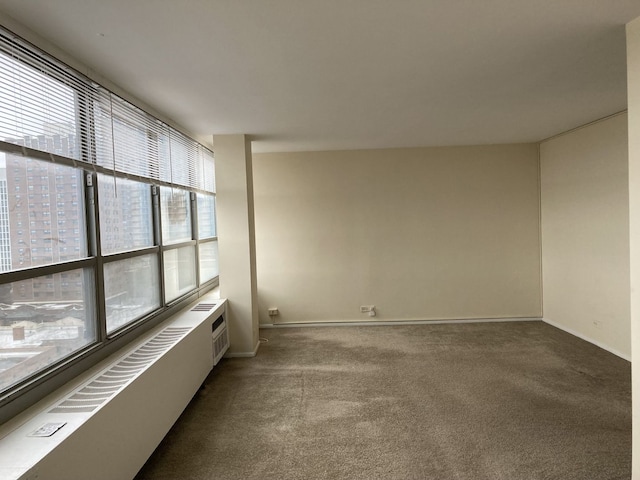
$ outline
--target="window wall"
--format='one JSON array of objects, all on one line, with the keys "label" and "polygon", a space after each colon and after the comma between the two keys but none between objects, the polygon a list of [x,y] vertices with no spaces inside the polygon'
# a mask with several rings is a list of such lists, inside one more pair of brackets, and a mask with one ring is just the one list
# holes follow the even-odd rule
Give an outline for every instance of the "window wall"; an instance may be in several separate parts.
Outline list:
[{"label": "window wall", "polygon": [[6,31],[0,30],[0,227],[0,408],[33,386],[58,374],[62,366],[87,358],[145,324],[161,318],[164,313],[217,284],[218,266],[213,154],[203,146]]}]

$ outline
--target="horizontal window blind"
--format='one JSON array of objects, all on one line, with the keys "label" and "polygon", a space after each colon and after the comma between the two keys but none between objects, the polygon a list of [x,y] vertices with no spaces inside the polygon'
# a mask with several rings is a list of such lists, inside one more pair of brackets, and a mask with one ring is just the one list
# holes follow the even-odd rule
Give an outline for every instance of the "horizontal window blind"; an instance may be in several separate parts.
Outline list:
[{"label": "horizontal window blind", "polygon": [[97,88],[92,100],[93,119],[94,123],[90,126],[95,130],[95,160],[98,165],[120,172],[158,180],[171,181],[167,175],[161,175],[160,165],[162,161],[159,145],[169,133],[169,127],[141,110],[102,88]]},{"label": "horizontal window blind", "polygon": [[203,147],[200,148],[201,156],[201,165],[198,177],[202,180],[198,187],[201,189],[210,192],[216,192],[214,158],[213,152]]},{"label": "horizontal window blind", "polygon": [[185,136],[176,131],[172,131],[169,139],[170,173],[171,182],[183,186],[196,186],[197,184],[195,168],[196,164],[196,160],[198,153],[197,145],[192,142]]},{"label": "horizontal window blind", "polygon": [[204,146],[39,50],[5,30],[0,28],[0,140],[68,158],[91,165],[96,165],[120,174],[211,192],[215,192],[214,154]]},{"label": "horizontal window blind", "polygon": [[4,141],[80,160],[76,102],[76,91],[85,89],[85,85],[68,70],[45,58],[5,32],[0,30],[0,103],[0,138]]}]

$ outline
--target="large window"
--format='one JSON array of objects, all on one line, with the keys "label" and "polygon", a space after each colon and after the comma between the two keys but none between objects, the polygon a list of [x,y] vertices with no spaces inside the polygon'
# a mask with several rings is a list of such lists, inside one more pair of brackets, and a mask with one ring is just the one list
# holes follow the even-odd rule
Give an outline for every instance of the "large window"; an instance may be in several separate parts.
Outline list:
[{"label": "large window", "polygon": [[152,199],[152,188],[147,184],[105,175],[98,175],[98,185],[100,224],[100,241],[102,254],[106,255],[148,247],[154,246]]},{"label": "large window", "polygon": [[101,253],[104,261],[104,281],[107,330],[108,334],[160,307],[160,284],[158,272],[158,257],[152,248],[154,244],[152,198],[152,187],[144,183],[100,174],[97,177]]},{"label": "large window", "polygon": [[160,203],[161,207],[163,255],[164,263],[165,299],[168,303],[193,288],[197,284],[195,256],[195,242],[193,232],[193,224],[191,193],[182,189],[163,187],[161,191]]},{"label": "large window", "polygon": [[107,263],[104,267],[104,277],[106,309],[107,333],[111,333],[118,328],[135,320],[156,309],[160,306],[160,286],[157,255],[146,254]]},{"label": "large window", "polygon": [[140,325],[159,320],[172,308],[217,284],[218,266],[213,153],[193,140],[10,34],[0,29],[0,229],[0,408],[23,392],[59,374],[61,365],[86,360],[109,344],[132,335]]},{"label": "large window", "polygon": [[162,231],[163,244],[167,245],[191,241],[193,238],[190,193],[186,190],[174,188],[161,188],[161,195]]},{"label": "large window", "polygon": [[0,390],[4,390],[98,341],[95,303],[95,262],[89,254],[87,244],[86,214],[83,183],[83,172],[79,169],[9,154],[0,153],[0,205],[6,205],[6,214],[0,218],[1,243],[9,247],[0,250],[3,271],[0,275],[0,384]]},{"label": "large window", "polygon": [[207,281],[216,278],[219,272],[218,265],[218,252],[217,233],[215,209],[215,195],[197,193],[198,217],[199,262],[201,281]]},{"label": "large window", "polygon": [[0,386],[3,390],[40,371],[96,341],[94,301],[92,293],[94,290],[92,269],[86,268],[69,270],[59,273],[49,274],[4,284],[0,288]]}]

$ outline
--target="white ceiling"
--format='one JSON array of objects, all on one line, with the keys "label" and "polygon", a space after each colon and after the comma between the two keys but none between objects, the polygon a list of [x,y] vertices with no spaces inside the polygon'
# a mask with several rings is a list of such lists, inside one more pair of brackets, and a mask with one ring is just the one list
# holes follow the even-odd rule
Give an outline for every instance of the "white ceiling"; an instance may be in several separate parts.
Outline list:
[{"label": "white ceiling", "polygon": [[625,24],[640,15],[640,0],[0,0],[0,10],[197,136],[246,132],[254,137],[254,151],[314,150],[530,142],[537,141],[626,108]]}]

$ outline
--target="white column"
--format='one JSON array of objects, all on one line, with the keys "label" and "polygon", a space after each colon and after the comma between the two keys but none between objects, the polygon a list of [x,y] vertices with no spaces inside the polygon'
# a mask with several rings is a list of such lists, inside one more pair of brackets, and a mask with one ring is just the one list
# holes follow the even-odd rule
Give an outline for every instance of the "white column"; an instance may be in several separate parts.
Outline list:
[{"label": "white column", "polygon": [[632,479],[640,479],[640,17],[627,24],[627,64],[628,86],[628,117],[629,151],[630,251],[631,309],[632,392],[633,420]]},{"label": "white column", "polygon": [[231,346],[229,352],[229,356],[255,356],[259,343],[255,249],[253,189],[251,144],[247,135],[214,135],[214,149],[215,155],[217,218],[220,274],[220,296],[227,299],[227,316]]}]

